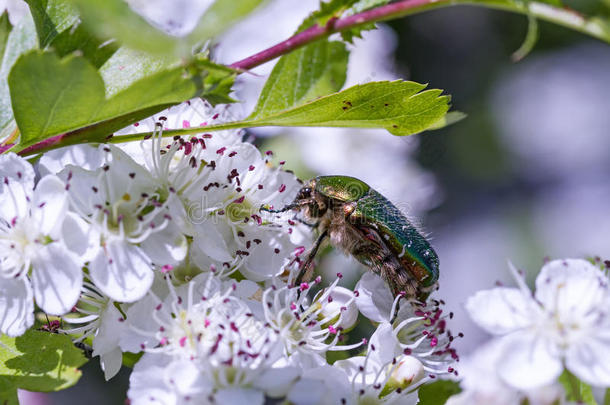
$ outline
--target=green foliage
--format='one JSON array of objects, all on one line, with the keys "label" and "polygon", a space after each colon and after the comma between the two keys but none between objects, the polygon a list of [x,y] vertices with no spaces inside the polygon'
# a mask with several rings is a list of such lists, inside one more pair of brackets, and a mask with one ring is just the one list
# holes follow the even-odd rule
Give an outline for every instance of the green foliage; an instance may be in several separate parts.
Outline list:
[{"label": "green foliage", "polygon": [[49,52],[33,51],[22,56],[15,64],[8,79],[15,118],[21,133],[21,148],[55,135],[78,131],[76,138],[66,144],[87,140],[91,142],[102,141],[111,133],[131,123],[195,96],[210,94],[211,98],[228,97],[228,82],[232,82],[233,72],[229,69],[215,65],[205,60],[196,61],[187,66],[180,66],[163,69],[134,82],[107,99],[104,83],[100,74],[85,58],[74,55],[61,59],[56,54]]},{"label": "green foliage", "polygon": [[302,31],[316,24],[322,26],[326,24],[330,19],[341,16],[348,9],[358,2],[357,0],[331,0],[327,2],[320,1],[320,8],[312,13],[302,22],[297,31],[298,32]]},{"label": "green foliage", "polygon": [[188,36],[182,37],[171,36],[154,27],[143,18],[132,10],[124,0],[72,0],[79,10],[85,23],[101,37],[115,38],[123,45],[136,49],[159,55],[170,55],[176,57],[190,57],[193,47],[206,41],[221,33],[235,22],[249,13],[260,4],[263,0],[242,0],[238,2],[218,0],[205,12],[196,28]]},{"label": "green foliage", "polygon": [[27,0],[35,23],[39,41],[39,48],[44,49],[51,46],[61,57],[76,51],[80,51],[94,66],[99,68],[118,48],[117,44],[104,38],[99,38],[93,35],[82,25],[74,7],[65,0]]},{"label": "green foliage", "polygon": [[435,382],[421,386],[418,391],[419,401],[419,405],[441,405],[445,404],[449,397],[461,392],[459,385],[456,381],[444,380],[439,380]]},{"label": "green foliage", "polygon": [[409,135],[426,130],[443,118],[449,108],[449,96],[441,96],[442,90],[432,90],[422,91],[426,86],[418,83],[405,81],[394,81],[392,82],[373,82],[354,86],[343,91],[316,99],[316,100],[280,111],[272,109],[259,108],[246,120],[239,123],[245,127],[256,126],[296,126],[374,128],[384,128],[394,135]]},{"label": "green foliage", "polygon": [[8,13],[5,11],[0,17],[0,55],[4,55],[5,48],[8,41],[9,35],[12,29],[12,26],[8,18]]},{"label": "green foliage", "polygon": [[571,401],[588,405],[598,405],[594,397],[591,386],[581,381],[566,369],[559,378],[559,381],[562,385],[565,391],[567,401]]},{"label": "green foliage", "polygon": [[[29,19],[24,19],[21,23],[14,27],[8,32],[8,36],[3,47],[2,62],[0,68],[0,139],[3,139],[11,133],[15,127],[15,123],[12,110],[7,77],[13,64],[20,55],[30,49],[36,46],[36,37],[34,23]],[[7,28],[8,19],[3,24],[4,29],[3,35],[7,34]]]},{"label": "green foliage", "polygon": [[9,398],[7,404],[16,404],[16,390],[20,388],[32,391],[57,391],[74,385],[81,376],[81,371],[77,369],[87,361],[80,350],[73,346],[71,339],[67,335],[55,334],[33,330],[29,330],[23,335],[16,338],[0,335],[0,399]]},{"label": "green foliage", "polygon": [[25,0],[29,6],[35,23],[39,41],[39,47],[44,48],[52,43],[56,36],[73,25],[78,22],[78,16],[73,7],[64,0]]},{"label": "green foliage", "polygon": [[269,77],[262,91],[255,109],[250,118],[269,116],[277,112],[301,105],[316,98],[339,91],[345,82],[348,59],[349,55],[344,44],[337,42],[329,42],[325,40],[308,45],[280,58]]}]

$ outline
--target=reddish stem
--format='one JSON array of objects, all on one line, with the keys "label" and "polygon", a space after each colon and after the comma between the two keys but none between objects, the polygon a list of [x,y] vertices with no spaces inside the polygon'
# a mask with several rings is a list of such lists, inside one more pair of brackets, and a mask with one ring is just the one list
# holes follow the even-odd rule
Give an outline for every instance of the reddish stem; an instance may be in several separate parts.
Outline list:
[{"label": "reddish stem", "polygon": [[368,23],[386,20],[405,14],[409,10],[429,5],[432,3],[448,3],[448,0],[404,0],[376,8],[353,15],[337,19],[332,19],[324,26],[315,25],[269,48],[230,65],[231,68],[246,70],[253,68],[267,62],[291,51],[334,33],[339,32],[360,26]]}]

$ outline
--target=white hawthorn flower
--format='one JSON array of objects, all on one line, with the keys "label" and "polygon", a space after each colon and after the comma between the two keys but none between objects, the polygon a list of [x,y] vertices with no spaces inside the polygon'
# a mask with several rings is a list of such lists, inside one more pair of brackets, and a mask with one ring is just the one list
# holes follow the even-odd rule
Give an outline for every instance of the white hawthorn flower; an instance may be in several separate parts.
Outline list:
[{"label": "white hawthorn flower", "polygon": [[85,252],[87,247],[79,221],[67,213],[68,201],[64,183],[55,176],[44,176],[34,188],[34,170],[28,162],[14,154],[0,155],[0,331],[11,336],[21,335],[33,322],[33,297],[44,312],[58,316],[70,311],[78,299],[82,283],[82,268],[83,262],[79,256]]},{"label": "white hawthorn flower", "polygon": [[[339,345],[343,337],[343,324],[351,323],[353,314],[347,311],[350,301],[336,312],[333,302],[333,295],[340,276],[331,285],[320,293],[309,303],[307,297],[309,289],[320,282],[320,276],[312,284],[304,283],[297,287],[284,286],[278,287],[272,286],[264,291],[262,299],[262,305],[265,319],[269,328],[274,330],[283,346],[285,355],[290,356],[297,354],[296,358],[298,365],[304,368],[326,364],[324,356],[327,351],[340,350],[347,350],[360,346],[360,343],[352,345]],[[345,318],[343,313],[347,314]]]},{"label": "white hawthorn flower", "polygon": [[552,260],[543,266],[536,280],[536,291],[532,294],[514,268],[510,265],[519,288],[500,287],[478,292],[467,301],[466,308],[474,322],[500,340],[499,346],[498,373],[502,381],[515,388],[525,390],[548,385],[557,380],[564,367],[586,383],[597,386],[610,386],[610,365],[607,360],[610,356],[610,303],[608,291],[608,278],[601,270],[588,261],[576,259]]},{"label": "white hawthorn flower", "polygon": [[72,208],[89,224],[89,237],[95,249],[88,266],[90,278],[103,293],[114,301],[125,302],[132,302],[141,298],[148,290],[153,280],[153,266],[173,266],[186,256],[186,238],[173,223],[168,207],[173,196],[160,194],[156,183],[148,171],[137,163],[121,150],[111,145],[100,146],[105,153],[105,165],[95,170],[85,170],[76,166],[67,166],[61,173],[68,185]]},{"label": "white hawthorn flower", "polygon": [[447,399],[447,405],[485,405],[489,404],[502,405],[510,405],[527,403],[533,405],[556,405],[565,403],[563,389],[559,383],[530,390],[519,390],[512,387],[503,382],[498,375],[498,370],[502,367],[501,358],[503,354],[501,340],[495,339],[477,348],[473,354],[460,361],[460,385],[463,391]]}]

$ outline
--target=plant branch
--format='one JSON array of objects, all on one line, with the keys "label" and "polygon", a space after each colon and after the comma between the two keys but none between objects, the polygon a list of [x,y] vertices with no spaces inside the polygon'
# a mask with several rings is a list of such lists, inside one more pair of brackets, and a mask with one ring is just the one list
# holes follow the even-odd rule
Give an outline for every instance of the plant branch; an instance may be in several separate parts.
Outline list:
[{"label": "plant branch", "polygon": [[324,26],[315,25],[269,48],[230,65],[234,69],[248,70],[274,59],[317,40],[327,37],[332,34],[372,23],[394,19],[427,10],[456,5],[470,5],[481,6],[524,14],[552,22],[581,32],[610,43],[610,26],[604,26],[603,21],[592,18],[587,18],[573,10],[555,7],[548,4],[533,1],[497,0],[404,0],[342,18],[332,19]]}]

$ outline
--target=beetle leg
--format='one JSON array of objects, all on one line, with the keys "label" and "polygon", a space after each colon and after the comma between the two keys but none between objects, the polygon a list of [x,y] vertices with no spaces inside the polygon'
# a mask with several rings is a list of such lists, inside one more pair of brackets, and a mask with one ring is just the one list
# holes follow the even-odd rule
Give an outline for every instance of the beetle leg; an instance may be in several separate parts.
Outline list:
[{"label": "beetle leg", "polygon": [[310,228],[317,228],[320,223],[320,221],[318,221],[313,224],[309,223],[304,220],[300,218],[299,219],[296,215],[291,219],[293,220],[309,227]]},{"label": "beetle leg", "polygon": [[325,230],[317,239],[308,256],[302,267],[300,268],[294,283],[295,286],[299,286],[301,283],[308,269],[317,253],[318,250],[324,240],[328,235],[328,230]]}]

